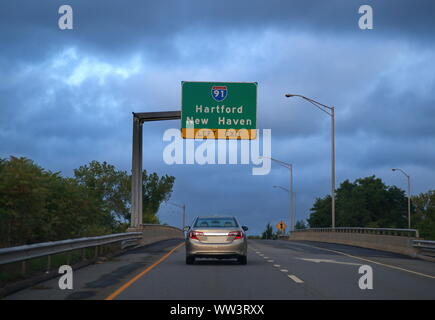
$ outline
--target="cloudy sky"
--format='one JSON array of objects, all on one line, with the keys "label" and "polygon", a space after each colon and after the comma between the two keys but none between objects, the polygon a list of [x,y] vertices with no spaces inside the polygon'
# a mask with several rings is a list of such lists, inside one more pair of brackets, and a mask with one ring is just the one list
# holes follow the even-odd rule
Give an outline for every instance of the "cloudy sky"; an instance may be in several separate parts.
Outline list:
[{"label": "cloudy sky", "polygon": [[[180,81],[239,81],[258,82],[258,128],[272,128],[272,157],[293,163],[298,219],[306,219],[314,199],[330,192],[330,118],[302,99],[285,99],[284,93],[298,93],[336,107],[336,185],[344,180],[373,175],[380,177],[388,184],[406,188],[406,179],[402,174],[391,172],[390,167],[400,167],[411,175],[414,194],[434,189],[435,173],[435,1],[352,0],[292,1],[242,0],[238,1],[180,0],[176,1],[66,0],[2,0],[0,9],[0,157],[19,156],[29,157],[45,168],[70,176],[74,169],[93,160],[106,161],[123,170],[131,170],[132,112],[180,110]],[[200,214],[235,214],[254,234],[262,231],[266,223],[288,219],[288,195],[272,185],[288,186],[288,170],[274,164],[269,175],[252,176],[252,165],[168,165],[163,162],[162,153],[166,143],[161,140],[165,129],[181,127],[177,120],[144,125],[144,169],[173,175],[177,178],[171,202],[186,203],[189,219]],[[65,3],[74,9],[74,30],[58,29],[58,8]],[[359,7],[365,3],[373,7],[374,30],[362,30],[358,28]],[[181,226],[181,217],[176,207],[163,205],[158,213],[162,222]]]}]

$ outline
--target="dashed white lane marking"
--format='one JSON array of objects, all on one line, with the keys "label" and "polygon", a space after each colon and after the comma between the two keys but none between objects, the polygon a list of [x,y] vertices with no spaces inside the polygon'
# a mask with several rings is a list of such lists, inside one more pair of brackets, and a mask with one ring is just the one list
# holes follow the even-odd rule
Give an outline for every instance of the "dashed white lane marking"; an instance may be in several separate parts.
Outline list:
[{"label": "dashed white lane marking", "polygon": [[264,256],[263,258],[265,259],[269,259],[269,257]]},{"label": "dashed white lane marking", "polygon": [[295,258],[301,260],[308,261],[316,263],[320,263],[322,262],[327,263],[331,263],[347,265],[354,265],[359,266],[363,264],[359,263],[355,263],[343,262],[337,261],[330,259],[317,259],[299,258]]},{"label": "dashed white lane marking", "polygon": [[305,282],[297,277],[298,276],[293,275],[289,275],[287,276],[295,282],[298,283],[302,283]]},{"label": "dashed white lane marking", "polygon": [[281,266],[279,264],[275,264],[272,266],[279,268]]},{"label": "dashed white lane marking", "polygon": [[273,260],[268,260],[268,262],[273,263],[275,261]]},{"label": "dashed white lane marking", "polygon": [[425,274],[411,270],[406,269],[392,265],[381,263],[377,261],[371,260],[356,256],[352,255],[339,251],[324,248],[312,245],[298,243],[298,245],[310,247],[322,250],[336,253],[360,260],[369,262],[380,265],[386,267],[406,272],[410,273],[429,278],[434,279],[435,279],[435,276],[431,275]]},{"label": "dashed white lane marking", "polygon": [[282,269],[279,271],[284,272],[288,272],[288,270],[286,269]]}]

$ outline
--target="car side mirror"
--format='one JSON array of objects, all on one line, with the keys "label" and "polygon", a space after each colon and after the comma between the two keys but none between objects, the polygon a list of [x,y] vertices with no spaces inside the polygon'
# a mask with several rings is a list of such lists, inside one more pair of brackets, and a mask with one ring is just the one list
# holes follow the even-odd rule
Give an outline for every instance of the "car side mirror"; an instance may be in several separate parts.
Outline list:
[{"label": "car side mirror", "polygon": [[245,231],[249,230],[248,229],[248,227],[246,226],[242,226],[242,229]]},{"label": "car side mirror", "polygon": [[184,231],[189,231],[190,227],[191,226],[185,226],[184,229]]}]

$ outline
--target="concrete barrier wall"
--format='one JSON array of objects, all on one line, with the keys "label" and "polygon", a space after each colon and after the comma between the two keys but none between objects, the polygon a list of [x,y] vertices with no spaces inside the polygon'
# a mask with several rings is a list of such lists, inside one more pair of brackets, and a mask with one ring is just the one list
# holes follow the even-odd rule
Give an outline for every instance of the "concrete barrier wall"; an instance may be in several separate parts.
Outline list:
[{"label": "concrete barrier wall", "polygon": [[293,232],[289,238],[289,240],[299,240],[335,243],[355,246],[391,252],[407,255],[413,257],[417,256],[418,252],[412,245],[412,240],[417,238],[410,237],[386,235],[366,234],[362,233],[342,232],[318,232],[310,231],[308,232]]},{"label": "concrete barrier wall", "polygon": [[145,224],[134,228],[130,228],[126,231],[131,232],[142,232],[143,236],[141,241],[141,245],[145,245],[164,240],[173,239],[184,239],[183,231],[180,229],[175,227],[164,225]]}]

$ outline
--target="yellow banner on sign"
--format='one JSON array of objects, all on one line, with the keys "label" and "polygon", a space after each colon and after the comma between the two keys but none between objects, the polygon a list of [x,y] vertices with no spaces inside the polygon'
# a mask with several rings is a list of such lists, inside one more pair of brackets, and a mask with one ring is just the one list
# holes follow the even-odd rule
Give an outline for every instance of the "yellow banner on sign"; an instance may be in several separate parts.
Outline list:
[{"label": "yellow banner on sign", "polygon": [[187,139],[233,139],[248,140],[252,140],[256,139],[257,133],[257,129],[212,129],[192,128],[194,129],[188,128],[181,128],[182,138]]}]

